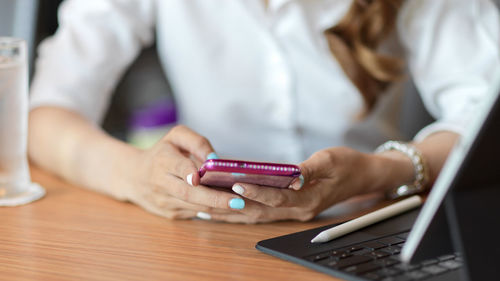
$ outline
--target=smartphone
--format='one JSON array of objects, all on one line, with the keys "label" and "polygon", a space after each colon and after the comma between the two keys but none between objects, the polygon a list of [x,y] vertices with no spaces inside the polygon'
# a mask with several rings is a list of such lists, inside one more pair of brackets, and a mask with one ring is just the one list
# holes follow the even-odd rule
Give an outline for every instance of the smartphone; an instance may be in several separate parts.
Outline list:
[{"label": "smartphone", "polygon": [[210,159],[203,164],[199,170],[200,182],[202,185],[218,187],[224,187],[231,188],[236,182],[245,183],[282,188],[288,188],[292,181],[296,178],[300,176],[300,169],[297,165],[273,163],[255,162],[235,160],[219,159]]}]

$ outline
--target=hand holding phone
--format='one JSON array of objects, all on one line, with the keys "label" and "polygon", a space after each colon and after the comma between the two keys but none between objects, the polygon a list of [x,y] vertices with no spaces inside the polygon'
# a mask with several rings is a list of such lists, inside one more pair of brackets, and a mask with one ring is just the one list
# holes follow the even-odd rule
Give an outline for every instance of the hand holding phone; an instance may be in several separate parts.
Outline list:
[{"label": "hand holding phone", "polygon": [[301,175],[300,169],[297,165],[287,164],[256,162],[222,159],[211,159],[206,161],[199,170],[200,183],[207,186],[224,187],[231,188],[236,182],[283,188],[288,188],[292,181]]}]

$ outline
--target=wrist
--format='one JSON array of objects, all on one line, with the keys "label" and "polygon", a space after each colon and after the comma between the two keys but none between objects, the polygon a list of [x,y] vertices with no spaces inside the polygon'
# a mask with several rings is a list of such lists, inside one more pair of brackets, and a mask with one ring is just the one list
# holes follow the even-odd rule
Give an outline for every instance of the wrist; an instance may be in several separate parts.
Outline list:
[{"label": "wrist", "polygon": [[110,195],[116,199],[124,201],[132,199],[130,198],[131,192],[138,183],[138,166],[140,166],[140,158],[142,151],[128,144],[118,141],[116,148],[118,153],[114,153],[114,157],[112,175],[111,189],[109,191]]},{"label": "wrist", "polygon": [[372,188],[373,186],[373,191],[385,192],[403,185],[413,183],[415,179],[415,171],[414,166],[410,158],[403,154],[397,151],[386,151],[376,154],[369,154],[372,164],[371,166],[372,174],[374,178]]}]

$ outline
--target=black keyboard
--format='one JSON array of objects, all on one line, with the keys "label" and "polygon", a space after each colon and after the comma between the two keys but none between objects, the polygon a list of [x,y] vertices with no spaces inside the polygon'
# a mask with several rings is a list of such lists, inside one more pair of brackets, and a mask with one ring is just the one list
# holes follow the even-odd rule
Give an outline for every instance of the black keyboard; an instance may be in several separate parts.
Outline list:
[{"label": "black keyboard", "polygon": [[400,262],[400,252],[405,242],[409,232],[405,232],[399,234],[365,242],[338,249],[333,249],[304,257],[308,261],[365,279],[370,280],[396,281],[419,280],[424,280],[433,276],[454,270],[458,270],[463,265],[463,261],[461,257],[458,253],[424,261],[418,264],[405,264]]}]

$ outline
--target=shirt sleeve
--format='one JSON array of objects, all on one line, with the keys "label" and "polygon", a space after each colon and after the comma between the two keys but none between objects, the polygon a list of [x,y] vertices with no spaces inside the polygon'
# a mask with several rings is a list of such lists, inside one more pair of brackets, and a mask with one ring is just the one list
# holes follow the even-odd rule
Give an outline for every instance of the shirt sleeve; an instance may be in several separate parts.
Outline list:
[{"label": "shirt sleeve", "polygon": [[437,131],[447,130],[462,134],[464,130],[472,120],[476,109],[487,95],[493,94],[492,88],[495,86],[500,66],[500,25],[497,7],[490,1],[484,0],[407,0],[403,6],[398,17],[398,34],[407,52],[407,58],[409,70],[426,107],[436,121],[424,128],[414,137],[418,141]]},{"label": "shirt sleeve", "polygon": [[38,50],[35,75],[32,83],[30,101],[31,109],[41,106],[59,106],[76,111],[95,123],[101,122],[110,100],[114,88],[124,72],[137,56],[142,48],[153,43],[154,35],[154,12],[153,1],[147,0],[70,0],[62,3],[59,12],[59,27],[55,35],[43,41]]}]

